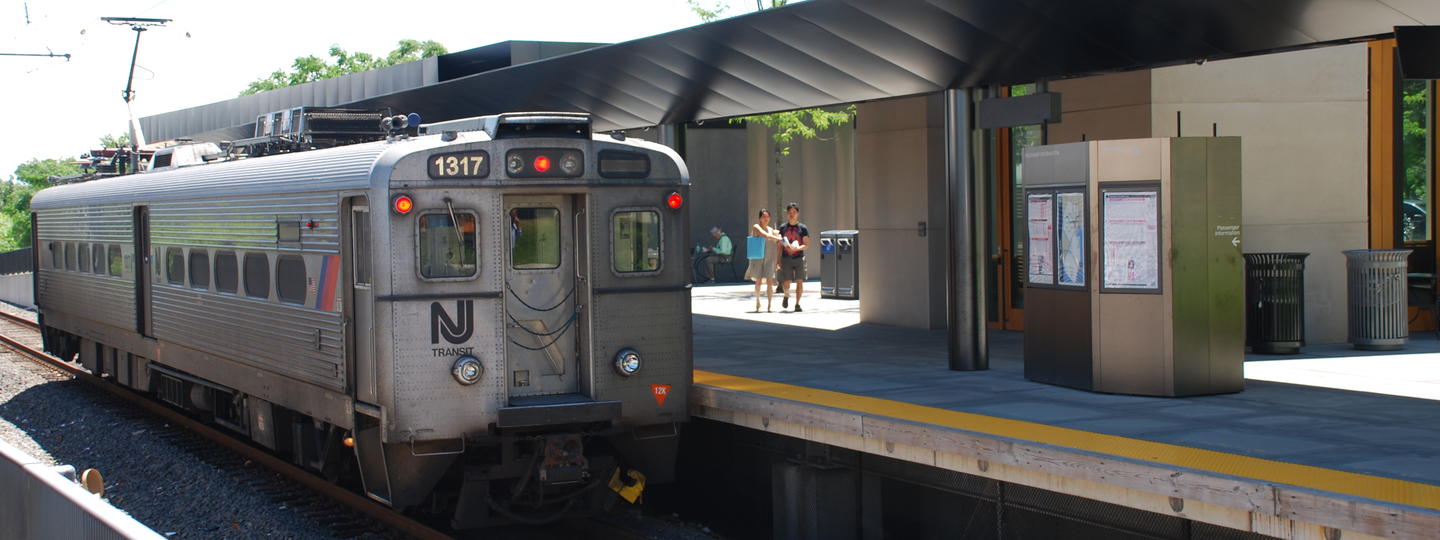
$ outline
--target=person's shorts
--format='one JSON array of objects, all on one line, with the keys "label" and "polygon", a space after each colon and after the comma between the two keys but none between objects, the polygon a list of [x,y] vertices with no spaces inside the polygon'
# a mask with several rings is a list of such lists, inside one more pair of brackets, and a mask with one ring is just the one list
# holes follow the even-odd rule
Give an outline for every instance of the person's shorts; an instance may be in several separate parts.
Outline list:
[{"label": "person's shorts", "polygon": [[796,258],[780,257],[780,268],[778,273],[776,279],[780,281],[802,281],[806,279],[807,275],[805,257]]}]

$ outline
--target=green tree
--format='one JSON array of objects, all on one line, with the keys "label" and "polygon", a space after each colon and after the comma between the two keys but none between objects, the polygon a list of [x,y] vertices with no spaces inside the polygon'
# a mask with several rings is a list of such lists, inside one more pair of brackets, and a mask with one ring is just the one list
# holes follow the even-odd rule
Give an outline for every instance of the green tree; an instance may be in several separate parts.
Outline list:
[{"label": "green tree", "polygon": [[352,53],[335,44],[331,46],[328,53],[334,63],[313,55],[295,58],[290,70],[276,70],[268,76],[252,82],[240,95],[246,95],[340,76],[440,55],[448,53],[444,46],[432,40],[421,41],[407,39],[398,41],[397,48],[381,58],[362,52]]},{"label": "green tree", "polygon": [[36,192],[50,185],[48,179],[53,176],[61,176],[80,172],[80,168],[69,159],[63,158],[54,159],[32,159],[18,166],[14,172],[14,181],[0,182],[0,251],[9,251],[30,246],[32,242],[31,238],[30,205],[31,199]]},{"label": "green tree", "polygon": [[123,133],[117,136],[115,135],[105,135],[100,138],[99,142],[103,148],[121,148],[130,146],[130,138],[128,133]]}]

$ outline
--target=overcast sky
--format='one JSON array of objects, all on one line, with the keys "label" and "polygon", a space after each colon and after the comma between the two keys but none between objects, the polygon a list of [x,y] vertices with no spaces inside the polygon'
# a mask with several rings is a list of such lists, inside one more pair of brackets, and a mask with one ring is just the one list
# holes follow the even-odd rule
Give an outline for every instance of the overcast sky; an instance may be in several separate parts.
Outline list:
[{"label": "overcast sky", "polygon": [[[135,76],[134,114],[141,117],[233,98],[252,81],[291,64],[296,57],[312,54],[324,58],[332,43],[351,51],[385,55],[402,39],[437,40],[453,52],[507,40],[620,42],[680,29],[700,22],[684,0],[417,0],[378,2],[358,0],[344,2],[251,0],[236,2],[188,0],[0,0],[0,53],[70,53],[72,59],[0,56],[0,98],[6,119],[0,132],[0,179],[11,179],[16,166],[32,158],[75,157],[94,146],[100,136],[127,131],[123,91],[136,32],[100,21],[101,16],[171,18],[173,23],[143,33]],[[734,2],[737,15],[753,2]]]}]

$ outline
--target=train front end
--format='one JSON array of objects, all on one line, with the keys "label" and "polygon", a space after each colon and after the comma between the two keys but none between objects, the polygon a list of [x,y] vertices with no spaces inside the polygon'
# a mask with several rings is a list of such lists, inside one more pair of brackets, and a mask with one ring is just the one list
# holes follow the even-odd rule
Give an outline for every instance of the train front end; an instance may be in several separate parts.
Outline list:
[{"label": "train front end", "polygon": [[635,501],[647,483],[668,481],[673,474],[679,428],[687,419],[687,394],[692,374],[690,306],[686,255],[688,172],[676,153],[660,145],[591,134],[588,115],[568,113],[525,113],[476,118],[429,126],[414,148],[378,165],[373,188],[349,204],[356,237],[370,240],[354,249],[369,283],[356,287],[356,336],[369,336],[371,343],[357,343],[355,449],[366,491],[374,498],[402,508],[453,498],[453,523],[461,528],[503,522],[535,522],[594,513],[619,499]]}]

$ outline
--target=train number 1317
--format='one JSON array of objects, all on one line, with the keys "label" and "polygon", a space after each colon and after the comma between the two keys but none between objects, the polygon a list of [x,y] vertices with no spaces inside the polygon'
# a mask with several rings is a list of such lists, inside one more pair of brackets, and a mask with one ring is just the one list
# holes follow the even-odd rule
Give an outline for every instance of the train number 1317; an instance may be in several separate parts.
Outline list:
[{"label": "train number 1317", "polygon": [[488,176],[489,166],[488,154],[484,151],[471,151],[433,155],[428,162],[428,176],[432,179],[484,178]]}]

